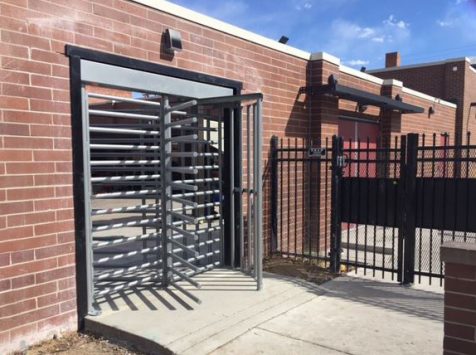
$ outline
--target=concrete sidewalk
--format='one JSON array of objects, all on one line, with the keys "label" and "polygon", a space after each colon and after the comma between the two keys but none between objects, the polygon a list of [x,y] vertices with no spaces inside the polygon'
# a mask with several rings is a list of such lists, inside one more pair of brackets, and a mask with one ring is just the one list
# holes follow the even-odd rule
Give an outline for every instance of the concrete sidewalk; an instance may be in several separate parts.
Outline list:
[{"label": "concrete sidewalk", "polygon": [[172,352],[182,354],[357,354],[440,354],[442,350],[443,326],[443,294],[435,292],[403,287],[393,283],[352,276],[344,276],[319,286],[295,279],[265,273],[265,290],[256,293],[252,280],[238,272],[227,270],[217,270],[199,276],[204,287],[194,292],[203,301],[201,305],[194,304],[177,292],[160,290],[137,290],[102,303],[103,312],[102,316],[89,318],[86,325],[88,330],[140,344],[143,350],[153,353]]}]

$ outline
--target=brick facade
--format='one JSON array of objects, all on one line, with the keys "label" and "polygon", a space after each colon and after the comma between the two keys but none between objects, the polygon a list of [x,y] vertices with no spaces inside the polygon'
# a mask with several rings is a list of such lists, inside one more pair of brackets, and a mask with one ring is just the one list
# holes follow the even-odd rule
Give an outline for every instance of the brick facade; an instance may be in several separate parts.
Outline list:
[{"label": "brick facade", "polygon": [[[0,83],[0,353],[22,348],[59,332],[77,329],[75,277],[75,238],[73,212],[71,125],[68,58],[64,55],[65,44],[71,44],[231,79],[243,82],[244,92],[262,92],[265,98],[264,105],[264,222],[265,254],[269,253],[270,230],[269,177],[268,161],[271,136],[298,138],[325,138],[337,133],[339,108],[353,111],[356,104],[340,102],[334,98],[310,97],[298,94],[300,87],[326,82],[329,75],[335,72],[345,84],[380,94],[383,85],[340,72],[339,65],[326,60],[307,60],[229,35],[129,1],[119,0],[92,1],[0,0]],[[425,114],[401,117],[402,124],[391,129],[394,134],[426,129],[450,130],[445,125],[451,115],[451,108],[443,116],[443,108],[436,104],[436,112],[442,112],[442,116],[433,116],[429,126]],[[162,33],[169,27],[181,31],[184,50],[174,56],[161,51]],[[405,95],[405,100],[426,107],[430,104],[423,99]],[[380,111],[374,108],[371,112],[377,120]]]},{"label": "brick facade", "polygon": [[441,253],[442,259],[445,263],[445,298],[444,303],[445,307],[444,314],[444,354],[476,354],[476,247],[471,244],[452,242],[443,244]]},{"label": "brick facade", "polygon": [[458,105],[454,130],[456,143],[466,143],[466,136],[467,132],[471,132],[476,135],[476,107],[471,107],[471,103],[476,102],[476,71],[466,59],[451,61],[440,63],[433,63],[423,64],[415,66],[387,68],[384,70],[373,70],[369,72],[376,76],[385,79],[396,79],[403,82],[404,85],[412,89],[425,93],[429,95],[456,103]]}]

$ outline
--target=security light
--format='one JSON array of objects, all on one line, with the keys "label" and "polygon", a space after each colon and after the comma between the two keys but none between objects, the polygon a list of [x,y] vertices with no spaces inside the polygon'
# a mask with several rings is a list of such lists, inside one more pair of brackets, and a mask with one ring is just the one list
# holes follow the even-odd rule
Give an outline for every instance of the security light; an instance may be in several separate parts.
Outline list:
[{"label": "security light", "polygon": [[287,43],[289,39],[288,37],[283,35],[279,40],[279,43],[286,44],[287,44]]},{"label": "security light", "polygon": [[182,44],[181,33],[178,31],[171,29],[166,29],[165,34],[165,50],[170,53],[178,52],[182,50]]}]

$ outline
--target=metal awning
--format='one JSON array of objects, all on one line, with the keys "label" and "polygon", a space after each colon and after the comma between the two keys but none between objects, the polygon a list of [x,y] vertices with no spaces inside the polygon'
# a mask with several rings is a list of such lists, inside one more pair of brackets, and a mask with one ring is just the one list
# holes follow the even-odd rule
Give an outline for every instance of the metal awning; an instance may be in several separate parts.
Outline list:
[{"label": "metal awning", "polygon": [[396,110],[402,113],[424,113],[424,108],[411,104],[405,103],[399,99],[393,99],[389,97],[374,94],[358,89],[339,84],[332,74],[329,78],[327,85],[323,85],[316,88],[312,88],[312,93],[325,94],[332,95],[344,99],[357,102],[360,105],[370,105],[379,107],[385,109]]}]

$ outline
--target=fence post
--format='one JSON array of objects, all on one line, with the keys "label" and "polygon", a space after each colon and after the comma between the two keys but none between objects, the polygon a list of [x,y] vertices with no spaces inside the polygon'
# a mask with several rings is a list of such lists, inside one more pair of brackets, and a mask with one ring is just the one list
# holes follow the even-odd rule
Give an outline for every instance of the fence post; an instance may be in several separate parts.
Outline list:
[{"label": "fence post", "polygon": [[403,284],[410,284],[414,282],[415,262],[415,243],[416,221],[416,184],[418,144],[418,134],[408,134],[407,137],[406,160],[405,169],[405,179],[403,213],[403,219],[402,223],[404,240],[404,254],[403,280]]},{"label": "fence post", "polygon": [[272,254],[277,251],[278,243],[278,191],[278,145],[279,141],[277,136],[273,135],[271,139],[271,226],[272,230],[271,249]]},{"label": "fence post", "polygon": [[330,267],[332,273],[340,273],[341,253],[341,210],[340,206],[341,200],[341,183],[344,159],[343,154],[343,142],[342,137],[333,136],[332,141],[332,163],[331,168],[332,172],[331,191],[331,230],[330,253]]},{"label": "fence post", "polygon": [[406,171],[407,135],[402,135],[400,139],[400,156],[399,169],[400,173],[398,185],[398,189],[397,214],[396,213],[397,221],[398,232],[397,253],[397,281],[402,284],[403,280],[403,268],[404,226],[404,221],[405,191]]}]

